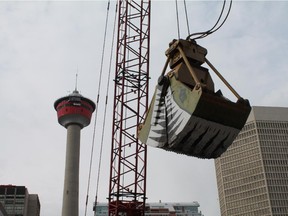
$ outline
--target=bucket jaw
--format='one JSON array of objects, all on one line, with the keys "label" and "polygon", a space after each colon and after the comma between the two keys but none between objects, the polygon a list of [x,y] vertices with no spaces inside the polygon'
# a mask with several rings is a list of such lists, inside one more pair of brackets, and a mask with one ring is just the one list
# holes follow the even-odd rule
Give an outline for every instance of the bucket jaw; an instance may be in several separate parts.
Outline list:
[{"label": "bucket jaw", "polygon": [[[200,65],[206,61],[207,50],[191,41],[178,40],[172,44],[166,52],[168,58],[155,90],[155,92],[145,119],[144,123],[139,126],[138,138],[144,143],[151,146],[178,153],[201,158],[216,158],[226,151],[232,143],[244,125],[247,119],[251,109],[248,100],[243,99],[235,92],[238,99],[236,103],[232,102],[223,96],[221,91],[214,93],[214,84],[207,69]],[[171,71],[166,75],[163,74],[170,61]],[[220,79],[224,79],[221,75]],[[228,88],[232,88],[229,84]]]}]

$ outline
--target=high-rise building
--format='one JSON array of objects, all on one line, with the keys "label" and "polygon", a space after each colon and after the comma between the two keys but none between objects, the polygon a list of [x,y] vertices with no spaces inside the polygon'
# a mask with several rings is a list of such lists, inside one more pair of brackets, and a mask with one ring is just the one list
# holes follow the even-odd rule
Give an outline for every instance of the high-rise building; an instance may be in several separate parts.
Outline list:
[{"label": "high-rise building", "polygon": [[288,108],[276,107],[264,107],[254,106],[244,127],[233,143],[221,157],[215,160],[216,173],[221,213],[221,216],[287,216],[288,214]]},{"label": "high-rise building", "polygon": [[[198,209],[200,206],[198,202],[180,203],[170,203],[160,202],[158,203],[146,203],[145,210],[145,216],[203,216],[201,212]],[[106,203],[98,203],[96,206],[96,210],[95,212],[97,216],[108,216],[108,204]]]},{"label": "high-rise building", "polygon": [[5,185],[0,185],[0,202],[4,208],[6,213],[7,214],[3,213],[3,215],[12,216],[40,216],[40,203],[39,198],[37,194],[29,194],[27,189],[25,186]]}]

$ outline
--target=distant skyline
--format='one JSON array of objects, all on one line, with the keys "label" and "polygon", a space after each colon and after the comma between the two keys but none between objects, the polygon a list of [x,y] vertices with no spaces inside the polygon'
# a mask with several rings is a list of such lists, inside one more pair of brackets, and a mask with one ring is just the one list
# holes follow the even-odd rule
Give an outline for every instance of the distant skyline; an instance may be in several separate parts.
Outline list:
[{"label": "distant skyline", "polygon": [[[0,184],[26,185],[30,193],[38,193],[41,204],[41,216],[58,216],[61,212],[65,154],[66,130],[57,123],[56,111],[53,106],[55,100],[73,91],[75,87],[75,74],[78,73],[78,89],[80,93],[96,102],[103,40],[107,1],[0,1],[0,99],[2,103],[0,115],[1,131]],[[210,36],[197,42],[208,50],[207,57],[242,97],[250,99],[251,105],[288,107],[288,76],[287,67],[288,45],[287,1],[233,1],[231,13],[223,27]],[[220,216],[214,161],[198,159],[148,147],[147,192],[148,202],[190,202],[197,201],[200,205],[199,209],[206,216]],[[100,139],[103,130],[105,133],[98,200],[105,203],[108,195],[111,136],[114,64],[112,70],[108,100],[108,116],[105,127],[102,131],[103,115],[109,63],[112,31],[115,7],[115,1],[111,1],[110,12],[102,81],[99,96],[99,114],[96,126],[96,139],[89,197],[88,216],[93,216],[92,208],[95,197],[96,179],[98,170]],[[170,41],[177,37],[175,1],[152,1],[151,32],[150,93],[151,99],[157,81],[165,62],[165,52]],[[206,31],[214,25],[220,13],[222,5],[222,1],[186,1],[191,32]],[[81,135],[80,180],[80,216],[84,214],[94,119],[94,115],[91,125],[83,130]],[[185,38],[187,33],[183,7],[183,1],[179,1],[181,38]],[[220,88],[224,95],[234,101],[236,100],[211,72],[216,90]]]}]

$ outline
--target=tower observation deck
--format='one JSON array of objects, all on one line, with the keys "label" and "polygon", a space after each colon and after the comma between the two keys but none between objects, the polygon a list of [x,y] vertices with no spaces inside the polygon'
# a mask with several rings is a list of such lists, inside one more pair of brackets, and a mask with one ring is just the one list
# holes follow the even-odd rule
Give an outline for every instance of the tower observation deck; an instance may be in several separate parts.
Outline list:
[{"label": "tower observation deck", "polygon": [[84,97],[75,89],[72,93],[55,101],[54,107],[57,112],[58,122],[67,129],[66,157],[65,168],[64,186],[63,193],[62,216],[79,216],[79,170],[80,148],[80,133],[81,129],[89,125],[91,120],[91,116],[95,109],[95,103],[92,101]]},{"label": "tower observation deck", "polygon": [[57,112],[58,120],[59,124],[60,124],[66,128],[71,124],[75,124],[80,125],[81,129],[89,125],[90,124],[91,116],[95,109],[95,105],[93,101],[84,97],[76,90],[74,90],[70,95],[60,98],[54,102],[54,107]]}]

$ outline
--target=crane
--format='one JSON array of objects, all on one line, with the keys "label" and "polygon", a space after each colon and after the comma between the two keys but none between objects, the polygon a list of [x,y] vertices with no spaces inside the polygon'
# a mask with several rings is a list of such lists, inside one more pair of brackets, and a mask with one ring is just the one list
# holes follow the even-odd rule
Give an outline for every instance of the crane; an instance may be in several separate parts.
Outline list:
[{"label": "crane", "polygon": [[[201,32],[199,37],[191,38],[194,34],[189,35],[185,40],[181,39],[173,40],[166,52],[167,60],[158,81],[150,106],[148,106],[150,41],[150,20],[151,0],[145,0],[138,1],[132,0],[118,0],[118,26],[116,54],[116,62],[114,82],[114,95],[112,133],[108,206],[110,216],[122,215],[133,216],[144,215],[146,196],[146,175],[147,145],[153,146],[177,153],[204,158],[217,158],[230,146],[245,123],[251,109],[249,101],[241,97],[206,58],[207,50],[196,43],[196,39],[203,38],[219,29],[225,21],[219,27],[215,28],[220,20],[209,31]],[[207,68],[203,67],[204,62],[208,65],[232,92],[237,97],[237,101],[233,102],[224,97],[221,91],[214,91],[214,84]],[[171,70],[166,74],[167,65]]]}]

